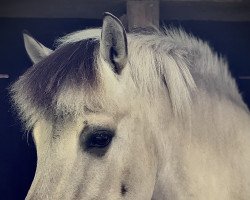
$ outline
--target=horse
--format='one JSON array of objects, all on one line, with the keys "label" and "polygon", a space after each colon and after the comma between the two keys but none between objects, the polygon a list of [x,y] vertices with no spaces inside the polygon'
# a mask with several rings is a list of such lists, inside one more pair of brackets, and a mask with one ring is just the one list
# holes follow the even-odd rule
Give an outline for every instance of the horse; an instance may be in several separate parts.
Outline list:
[{"label": "horse", "polygon": [[227,61],[212,50],[207,43],[179,29],[170,29],[127,32],[118,18],[109,13],[104,13],[102,27],[74,32],[56,40],[56,50],[49,49],[35,39],[29,33],[24,33],[24,43],[28,54],[33,64],[11,87],[11,99],[26,129],[32,132],[37,152],[37,167],[34,179],[25,200],[54,200],[58,199],[113,200],[184,200],[250,200],[250,113],[239,92],[236,84],[229,71]]}]

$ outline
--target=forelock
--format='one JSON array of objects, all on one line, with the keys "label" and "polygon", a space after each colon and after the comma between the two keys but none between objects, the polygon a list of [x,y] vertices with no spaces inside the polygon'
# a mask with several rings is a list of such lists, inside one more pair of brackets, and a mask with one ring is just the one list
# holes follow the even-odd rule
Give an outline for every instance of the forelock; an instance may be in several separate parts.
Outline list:
[{"label": "forelock", "polygon": [[[94,39],[87,39],[63,44],[50,55],[40,62],[29,68],[19,79],[19,80],[12,85],[11,90],[13,100],[16,105],[21,116],[27,123],[32,125],[37,117],[34,116],[42,115],[53,116],[61,112],[58,109],[58,98],[62,92],[66,90],[78,92],[81,91],[87,94],[97,90],[100,85],[100,78],[97,61],[97,57],[99,49],[99,41]],[[72,98],[69,96],[64,96],[64,98]],[[74,92],[68,92],[69,95]]]}]

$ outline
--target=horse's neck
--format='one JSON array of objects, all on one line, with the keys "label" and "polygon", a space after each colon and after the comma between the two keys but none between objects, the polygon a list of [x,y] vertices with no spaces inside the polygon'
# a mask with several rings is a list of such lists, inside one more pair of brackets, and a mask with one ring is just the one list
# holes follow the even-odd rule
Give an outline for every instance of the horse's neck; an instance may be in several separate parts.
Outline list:
[{"label": "horse's neck", "polygon": [[[242,163],[250,153],[250,118],[249,111],[243,107],[236,104],[226,98],[221,98],[205,95],[197,99],[193,105],[191,115],[187,119],[190,123],[176,119],[166,118],[168,121],[163,125],[157,125],[162,129],[157,132],[161,134],[158,141],[161,164],[155,190],[155,199],[180,199],[186,195],[186,191],[190,191],[195,187],[195,183],[189,186],[189,179],[197,179],[196,175],[192,173],[192,170],[205,176],[218,177],[217,184],[224,184],[220,181],[224,179],[230,181],[224,171],[228,169],[228,173],[237,173],[238,179],[234,181],[237,186],[243,178],[242,174],[250,174],[244,170],[246,169],[250,170],[250,162],[246,162]],[[246,166],[244,168],[238,167],[237,171],[232,172],[227,168],[232,165]],[[202,183],[209,188],[210,183],[208,179],[208,183]],[[218,170],[216,172],[210,169],[214,167]],[[222,194],[219,191],[215,191],[218,195]],[[197,196],[206,194],[201,192]],[[185,122],[184,126],[181,124]],[[222,191],[227,187],[225,186]],[[159,123],[162,123],[159,119]],[[248,180],[250,185],[250,180]]]}]

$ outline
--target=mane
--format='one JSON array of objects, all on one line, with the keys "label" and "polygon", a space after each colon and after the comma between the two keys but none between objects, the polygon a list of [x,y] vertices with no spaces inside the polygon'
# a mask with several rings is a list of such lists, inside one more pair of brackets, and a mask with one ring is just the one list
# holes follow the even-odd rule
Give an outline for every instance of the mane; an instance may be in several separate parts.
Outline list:
[{"label": "mane", "polygon": [[165,86],[169,94],[174,116],[186,116],[190,114],[194,98],[198,95],[198,91],[201,91],[219,99],[225,98],[244,109],[247,109],[238,90],[237,86],[228,69],[228,65],[225,59],[217,54],[212,49],[207,43],[200,40],[180,29],[168,29],[164,28],[163,31],[156,31],[152,34],[131,33],[129,47],[133,53],[130,54],[130,62],[133,63],[133,67],[131,67],[132,75],[139,88],[140,86],[145,91],[150,91],[152,97],[156,96],[155,95],[154,91]]},{"label": "mane", "polygon": [[[139,29],[128,35],[129,49],[129,61],[131,65],[130,70],[134,81],[141,91],[148,93],[153,97],[158,88],[161,87],[163,82],[168,91],[175,114],[185,112],[183,109],[190,107],[192,96],[198,88],[212,94],[216,94],[219,96],[223,96],[229,99],[238,105],[246,108],[238,89],[235,81],[232,77],[228,67],[228,63],[224,58],[213,51],[209,44],[187,33],[181,28],[178,29],[174,28],[168,29],[164,27],[162,31],[154,29]],[[59,46],[88,38],[93,38],[99,40],[101,33],[101,29],[90,29],[72,33],[56,41]]]},{"label": "mane", "polygon": [[[207,44],[184,32],[176,29],[166,30],[152,33],[134,33],[128,34],[128,43],[130,74],[134,82],[138,89],[143,95],[154,98],[157,92],[162,92],[162,88],[168,92],[173,112],[176,117],[190,112],[193,102],[192,100],[199,89],[208,93],[226,97],[240,106],[245,107],[237,88],[237,87],[228,70],[228,66],[224,59],[215,54]],[[33,66],[11,87],[12,97],[24,121],[26,121],[28,127],[32,127],[40,115],[58,115],[58,113],[70,113],[84,106],[81,99],[87,98],[89,99],[84,101],[85,105],[88,101],[99,98],[91,98],[92,94],[99,95],[97,89],[100,82],[101,76],[96,59],[99,48],[99,41],[101,33],[101,29],[90,29],[69,34],[64,37],[57,40],[57,48],[55,52],[37,64]],[[72,108],[65,106],[67,103],[75,105],[74,101],[81,104]],[[72,94],[80,90],[84,92],[80,95],[71,98]],[[67,97],[67,102],[63,99],[62,90]],[[95,100],[95,106],[100,106]],[[71,92],[68,88],[74,89]],[[103,99],[99,93],[100,99]]]}]

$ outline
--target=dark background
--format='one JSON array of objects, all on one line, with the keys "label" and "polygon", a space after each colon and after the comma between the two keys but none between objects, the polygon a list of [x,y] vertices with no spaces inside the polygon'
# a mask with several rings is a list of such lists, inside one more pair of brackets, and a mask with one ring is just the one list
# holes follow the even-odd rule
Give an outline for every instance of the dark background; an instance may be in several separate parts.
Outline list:
[{"label": "dark background", "polygon": [[[36,157],[35,148],[30,136],[27,140],[26,134],[23,130],[20,122],[17,118],[16,114],[11,107],[7,89],[27,68],[31,66],[31,62],[26,54],[23,43],[22,32],[26,28],[36,39],[48,47],[53,49],[53,41],[57,38],[71,32],[89,27],[101,26],[101,20],[81,19],[65,19],[19,18],[0,18],[0,73],[4,73],[9,74],[10,79],[0,79],[0,199],[9,200],[24,199],[34,176],[36,164]],[[208,41],[212,48],[229,60],[230,69],[238,84],[244,99],[250,106],[250,80],[238,78],[241,76],[250,76],[250,22],[228,22],[189,20],[179,21],[176,20],[164,21],[164,25],[177,27],[181,26],[185,30],[202,39]]]}]

